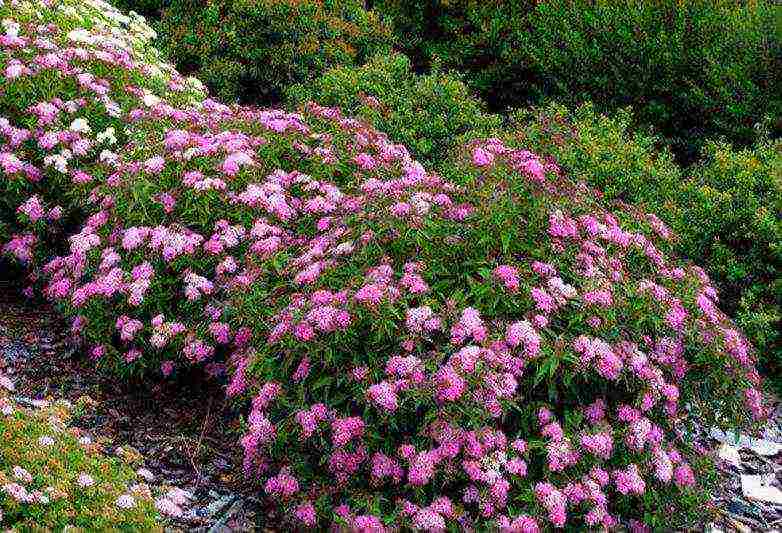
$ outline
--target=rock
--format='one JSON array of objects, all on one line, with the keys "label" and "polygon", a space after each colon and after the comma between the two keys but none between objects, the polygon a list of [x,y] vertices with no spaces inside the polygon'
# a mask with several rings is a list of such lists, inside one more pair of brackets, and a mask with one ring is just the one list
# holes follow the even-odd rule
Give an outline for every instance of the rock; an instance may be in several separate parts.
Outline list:
[{"label": "rock", "polygon": [[744,496],[748,498],[776,504],[782,504],[782,491],[778,488],[769,484],[773,479],[766,476],[750,475],[742,475],[741,480],[742,492]]},{"label": "rock", "polygon": [[220,457],[219,457],[214,460],[212,464],[215,469],[221,471],[231,470],[231,466],[229,462],[224,459]]},{"label": "rock", "polygon": [[720,459],[738,468],[741,464],[741,459],[738,448],[726,443],[720,445],[717,451],[717,454]]},{"label": "rock", "polygon": [[9,346],[5,346],[2,355],[6,358],[10,360],[25,361],[31,358],[31,354],[26,345],[21,343],[14,343]]},{"label": "rock", "polygon": [[226,495],[212,502],[206,506],[205,510],[205,514],[210,517],[216,515],[229,505],[236,497],[231,495]]},{"label": "rock", "polygon": [[727,512],[737,515],[744,515],[747,511],[751,511],[745,502],[738,498],[734,498],[727,503]]},{"label": "rock", "polygon": [[23,397],[18,396],[13,398],[16,402],[27,407],[40,408],[49,407],[49,402],[45,400],[39,400]]},{"label": "rock", "polygon": [[149,470],[145,468],[140,468],[137,470],[137,474],[141,477],[148,481],[152,481],[154,478],[154,474]]},{"label": "rock", "polygon": [[732,431],[724,432],[715,427],[710,432],[710,436],[721,443],[729,444],[736,447],[749,449],[760,455],[767,456],[772,456],[776,455],[782,451],[782,444],[777,443],[763,439],[757,439],[744,435],[738,435]]},{"label": "rock", "polygon": [[237,498],[235,502],[221,518],[218,522],[217,522],[210,528],[208,533],[222,533],[225,531],[230,531],[230,529],[225,527],[226,522],[239,510],[242,504],[242,500]]}]

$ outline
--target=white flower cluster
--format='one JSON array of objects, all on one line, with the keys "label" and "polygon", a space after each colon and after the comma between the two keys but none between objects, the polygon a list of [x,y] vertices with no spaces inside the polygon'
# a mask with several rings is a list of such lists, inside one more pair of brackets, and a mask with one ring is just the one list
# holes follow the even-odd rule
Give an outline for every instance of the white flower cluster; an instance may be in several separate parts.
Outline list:
[{"label": "white flower cluster", "polygon": [[10,19],[4,19],[0,22],[5,32],[6,36],[11,37],[16,37],[19,35],[20,25],[16,22]]}]

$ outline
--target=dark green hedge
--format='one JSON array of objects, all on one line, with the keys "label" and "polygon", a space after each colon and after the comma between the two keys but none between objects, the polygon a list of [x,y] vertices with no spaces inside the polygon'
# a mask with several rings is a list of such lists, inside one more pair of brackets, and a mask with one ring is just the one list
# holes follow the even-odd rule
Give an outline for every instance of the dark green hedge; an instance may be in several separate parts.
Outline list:
[{"label": "dark green hedge", "polygon": [[749,146],[757,138],[754,125],[770,115],[778,133],[782,128],[782,48],[780,44],[779,7],[763,1],[695,1],[661,0],[653,3],[634,0],[595,1],[547,0],[538,2],[450,0],[407,2],[400,0],[378,0],[374,6],[394,23],[402,47],[424,67],[437,63],[466,72],[469,80],[495,108],[537,103],[549,98],[572,105],[591,100],[603,111],[612,111],[632,104],[639,123],[656,126],[683,162],[694,161],[707,138],[722,136],[731,142]]},{"label": "dark green hedge", "polygon": [[284,88],[291,84],[310,80],[332,66],[362,64],[371,54],[388,49],[393,41],[390,30],[383,25],[376,13],[365,10],[360,0],[171,0],[170,5],[164,10],[159,24],[161,43],[180,71],[199,77],[222,100],[249,103],[274,103],[279,101]]}]

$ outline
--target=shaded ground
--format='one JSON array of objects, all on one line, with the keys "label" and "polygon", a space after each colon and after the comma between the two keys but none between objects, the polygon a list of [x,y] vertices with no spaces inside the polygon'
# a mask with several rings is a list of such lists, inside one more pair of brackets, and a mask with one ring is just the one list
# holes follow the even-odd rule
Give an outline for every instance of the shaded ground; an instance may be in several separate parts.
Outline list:
[{"label": "shaded ground", "polygon": [[194,531],[245,531],[255,529],[264,520],[252,513],[258,491],[245,480],[235,465],[241,464],[241,451],[238,445],[238,414],[226,401],[222,386],[196,374],[181,377],[178,381],[148,385],[113,378],[98,370],[69,343],[66,326],[49,307],[39,302],[27,304],[18,293],[13,282],[0,280],[0,368],[16,381],[18,396],[33,399],[62,398],[77,404],[88,405],[70,422],[94,438],[107,438],[114,448],[130,446],[144,456],[144,466],[156,475],[150,485],[179,487],[193,494],[192,502],[181,519],[172,521],[172,529]]}]

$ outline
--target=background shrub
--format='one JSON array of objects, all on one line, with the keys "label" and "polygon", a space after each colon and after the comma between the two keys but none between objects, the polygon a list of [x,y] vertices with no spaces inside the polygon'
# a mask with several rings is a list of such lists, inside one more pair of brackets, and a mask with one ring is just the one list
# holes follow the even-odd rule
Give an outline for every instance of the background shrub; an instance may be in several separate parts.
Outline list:
[{"label": "background shrub", "polygon": [[333,68],[311,82],[290,87],[286,92],[286,99],[293,107],[312,101],[341,108],[344,113],[364,119],[376,129],[388,135],[391,140],[405,145],[413,156],[422,162],[436,166],[443,164],[462,136],[474,138],[490,136],[502,126],[500,117],[487,113],[484,104],[474,96],[458,75],[441,73],[419,75],[413,74],[410,61],[403,54],[377,55],[361,67],[347,66]]},{"label": "background shrub", "polygon": [[401,2],[397,0],[380,0],[375,7],[394,22],[401,48],[424,67],[436,63],[465,72],[472,87],[477,88],[493,109],[541,102],[552,97],[571,106],[590,100],[602,111],[613,111],[631,104],[635,108],[639,124],[654,125],[671,144],[678,158],[688,163],[696,159],[705,138],[723,135],[731,142],[748,145],[757,137],[753,125],[771,115],[777,135],[782,129],[782,51],[776,9],[772,2],[756,1],[680,2],[673,0],[659,2],[547,0],[533,3],[494,1],[455,1]]},{"label": "background shrub", "polygon": [[361,63],[372,53],[388,48],[392,40],[391,33],[380,21],[375,12],[365,10],[360,0],[173,0],[168,8],[164,9],[160,25],[160,36],[168,54],[182,72],[197,75],[214,94],[225,100],[265,104],[279,101],[283,88],[290,84],[309,80],[333,66]]},{"label": "background shrub", "polygon": [[527,66],[535,73],[534,91],[572,102],[591,101],[605,110],[632,104],[641,123],[652,124],[670,140],[676,152],[690,160],[696,157],[705,137],[723,135],[733,143],[750,144],[757,138],[753,126],[768,114],[778,119],[782,112],[782,51],[778,26],[778,7],[763,1],[680,2],[673,0],[658,2],[587,2],[563,0],[549,0],[539,3],[530,15],[527,27],[517,35],[520,54],[509,58],[509,63]]},{"label": "background shrub", "polygon": [[555,157],[561,167],[601,190],[606,197],[631,203],[642,202],[653,202],[653,206],[663,205],[671,192],[682,180],[682,172],[661,138],[650,131],[633,128],[634,120],[631,109],[627,108],[610,115],[599,113],[591,103],[574,108],[555,103],[543,106],[513,111],[509,118],[509,131],[519,145],[528,145],[545,154]]},{"label": "background shrub", "polygon": [[529,92],[527,88],[521,88],[516,85],[527,76],[516,76],[507,70],[512,67],[506,59],[513,53],[515,44],[511,38],[518,29],[525,27],[528,14],[535,2],[530,0],[511,1],[501,0],[425,0],[417,2],[410,2],[403,0],[376,0],[373,4],[374,8],[391,22],[396,33],[399,48],[410,56],[418,70],[426,70],[438,65],[466,73],[473,87],[479,89],[493,106],[500,107],[508,103],[499,99],[498,90],[506,83],[503,94],[519,94],[513,101],[517,102]]},{"label": "background shrub", "polygon": [[589,104],[570,112],[565,106],[552,104],[546,107],[514,113],[512,122],[517,131],[515,142],[532,147],[555,158],[563,169],[601,189],[606,197],[639,205],[658,214],[678,235],[675,248],[678,253],[702,264],[720,289],[725,311],[738,320],[762,355],[765,363],[776,369],[782,362],[780,347],[780,329],[782,266],[782,180],[780,176],[782,160],[782,142],[762,139],[750,148],[735,148],[723,142],[708,142],[699,163],[682,172],[658,137],[638,130],[631,132],[633,119],[628,109],[610,116],[598,114]]},{"label": "background shrub", "polygon": [[782,383],[782,257],[782,141],[762,139],[750,148],[735,148],[726,143],[708,142],[703,153],[704,159],[688,172],[688,178],[679,186],[676,210],[670,214],[671,223],[681,238],[678,248],[682,254],[700,261],[721,289],[721,299],[725,302],[724,309],[733,315],[765,356],[766,363],[770,365],[769,374]]}]

